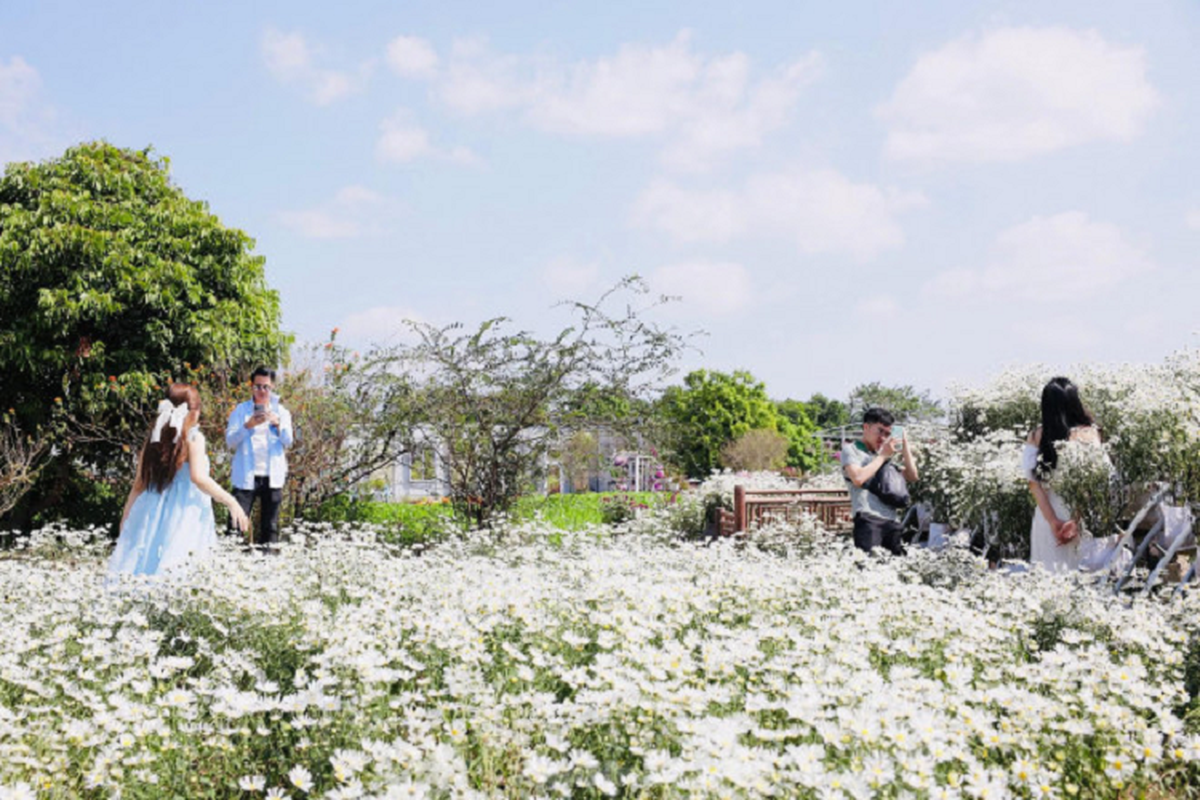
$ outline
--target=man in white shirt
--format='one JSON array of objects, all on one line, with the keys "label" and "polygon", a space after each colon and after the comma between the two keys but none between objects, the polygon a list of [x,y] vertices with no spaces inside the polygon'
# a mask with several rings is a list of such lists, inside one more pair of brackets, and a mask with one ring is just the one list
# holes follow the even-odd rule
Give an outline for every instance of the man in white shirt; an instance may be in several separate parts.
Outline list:
[{"label": "man in white shirt", "polygon": [[266,549],[278,541],[278,521],[287,469],[285,450],[293,444],[294,436],[290,412],[280,404],[278,395],[273,393],[275,372],[265,367],[260,367],[252,374],[252,399],[239,404],[230,414],[225,435],[227,445],[234,453],[232,468],[232,494],[249,517],[255,501],[261,500],[262,524],[257,536],[252,535],[252,541]]}]

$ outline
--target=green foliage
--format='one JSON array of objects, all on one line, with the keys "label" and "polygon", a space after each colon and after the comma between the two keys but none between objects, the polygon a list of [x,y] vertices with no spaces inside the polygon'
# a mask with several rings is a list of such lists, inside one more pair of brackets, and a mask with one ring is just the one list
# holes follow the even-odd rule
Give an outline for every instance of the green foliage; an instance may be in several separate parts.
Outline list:
[{"label": "green foliage", "polygon": [[899,422],[927,421],[939,418],[942,414],[942,410],[936,401],[932,399],[928,391],[919,392],[909,385],[893,387],[885,386],[877,382],[857,386],[851,393],[848,408],[849,418],[855,422],[859,422],[865,410],[872,407],[881,407],[891,412]]},{"label": "green foliage", "polygon": [[83,464],[124,473],[130,468],[121,446],[143,435],[148,408],[161,394],[161,386],[191,365],[220,365],[237,370],[259,363],[277,364],[289,340],[279,329],[279,296],[265,285],[262,257],[252,255],[253,241],[243,232],[223,226],[202,202],[189,199],[168,177],[168,160],[100,142],[71,147],[62,157],[42,163],[9,163],[0,182],[0,375],[0,408],[10,409],[23,430],[46,429],[58,405],[72,422],[55,444],[71,468],[46,471],[58,487],[42,487],[43,498],[61,496],[63,484]]},{"label": "green foliage", "polygon": [[807,414],[818,430],[824,430],[841,427],[850,424],[851,420],[848,406],[841,401],[829,398],[820,393],[814,393],[804,405]]},{"label": "green foliage", "polygon": [[447,503],[436,501],[427,501],[392,503],[356,498],[348,494],[341,494],[326,501],[314,512],[308,515],[315,521],[342,523],[366,523],[376,526],[385,541],[401,544],[436,541],[459,528],[454,518],[452,507]]},{"label": "green foliage", "polygon": [[[454,509],[449,502],[435,501],[399,502],[393,503],[355,498],[350,495],[340,495],[322,504],[318,512],[310,516],[315,521],[342,523],[368,523],[380,529],[384,539],[396,543],[406,543],[435,541],[461,528],[454,516]],[[623,493],[597,493],[526,495],[514,502],[510,514],[511,519],[522,522],[539,519],[560,530],[577,531],[589,525],[609,524],[629,518],[635,509],[663,507],[672,503],[673,495],[661,492],[627,492]],[[626,515],[619,520],[620,512],[612,510],[614,506],[621,506]]]},{"label": "green foliage", "polygon": [[667,422],[669,446],[676,463],[692,478],[704,478],[721,465],[721,449],[727,443],[753,429],[779,430],[779,416],[774,403],[769,399],[764,385],[746,371],[736,371],[731,374],[701,369],[685,375],[683,386],[668,387],[660,401],[661,414]]},{"label": "green foliage", "polygon": [[526,495],[519,499],[513,507],[513,517],[520,522],[539,518],[560,530],[577,531],[589,525],[608,524],[618,521],[612,517],[616,513],[609,508],[615,505],[623,505],[629,510],[670,506],[676,495],[665,492],[638,492],[600,493],[589,493],[538,495]]},{"label": "green foliage", "polygon": [[605,524],[620,524],[631,521],[636,517],[639,510],[650,507],[630,494],[623,493],[602,498],[601,510],[602,520]]},{"label": "green foliage", "polygon": [[786,459],[786,465],[805,473],[815,471],[821,464],[824,452],[821,440],[815,435],[820,428],[809,415],[809,403],[787,399],[775,403],[779,419],[779,430],[788,439],[788,449]]}]

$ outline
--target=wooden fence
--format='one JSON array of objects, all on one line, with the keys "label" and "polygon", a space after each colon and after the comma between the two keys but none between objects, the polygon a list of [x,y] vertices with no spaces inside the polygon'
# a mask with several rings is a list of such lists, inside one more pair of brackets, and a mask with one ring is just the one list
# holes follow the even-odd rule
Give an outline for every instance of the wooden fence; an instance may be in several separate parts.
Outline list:
[{"label": "wooden fence", "polygon": [[851,505],[848,491],[840,489],[749,490],[742,486],[734,486],[734,511],[718,508],[716,512],[716,524],[718,533],[722,536],[748,531],[757,526],[775,520],[795,521],[802,514],[813,515],[826,528],[832,530],[843,530],[852,527]]}]

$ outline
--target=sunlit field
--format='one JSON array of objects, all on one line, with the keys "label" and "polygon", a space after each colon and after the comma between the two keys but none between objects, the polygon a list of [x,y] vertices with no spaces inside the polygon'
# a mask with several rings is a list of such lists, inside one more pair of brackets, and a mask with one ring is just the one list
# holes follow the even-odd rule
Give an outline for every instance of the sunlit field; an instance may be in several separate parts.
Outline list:
[{"label": "sunlit field", "polygon": [[89,532],[48,532],[0,558],[0,590],[5,598],[0,668],[0,797],[987,797],[1167,797],[1194,795],[1200,754],[1195,712],[1197,599],[1116,600],[1080,578],[994,572],[964,549],[897,559],[864,556],[810,525],[762,532],[753,543],[680,544],[653,514],[626,526],[564,534],[538,522],[421,549],[391,549],[366,529],[300,528],[279,557],[224,551],[177,587],[105,586],[103,545],[86,545]]}]

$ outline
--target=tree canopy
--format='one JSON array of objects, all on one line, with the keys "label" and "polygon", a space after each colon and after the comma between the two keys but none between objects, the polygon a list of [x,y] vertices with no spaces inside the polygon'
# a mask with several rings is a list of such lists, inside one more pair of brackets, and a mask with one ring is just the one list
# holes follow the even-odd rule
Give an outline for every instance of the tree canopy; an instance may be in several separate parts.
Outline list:
[{"label": "tree canopy", "polygon": [[928,391],[919,392],[909,385],[890,387],[877,382],[859,385],[851,393],[849,401],[849,416],[854,423],[860,422],[864,411],[872,407],[880,407],[892,412],[898,421],[930,420],[941,416],[942,410],[938,404],[930,395]]},{"label": "tree canopy", "polygon": [[822,444],[816,436],[818,428],[809,415],[809,404],[801,401],[788,399],[776,402],[776,410],[779,417],[779,430],[787,439],[788,445],[785,463],[789,466],[804,472],[810,472],[820,465],[823,452]]},{"label": "tree canopy", "polygon": [[114,443],[145,426],[146,405],[164,382],[201,367],[238,371],[256,363],[278,364],[290,339],[280,330],[279,296],[265,284],[263,257],[252,254],[253,240],[242,231],[224,226],[202,201],[191,200],[170,180],[167,159],[97,141],[71,148],[58,158],[39,163],[9,163],[0,182],[0,375],[0,403],[25,430],[44,429],[57,412],[68,420],[58,445],[94,466],[114,455]]},{"label": "tree canopy", "polygon": [[805,404],[807,414],[818,430],[824,430],[841,427],[851,423],[849,407],[841,401],[827,397],[820,393],[814,393]]},{"label": "tree canopy", "polygon": [[686,374],[682,386],[668,387],[660,401],[662,413],[667,421],[670,446],[675,461],[689,477],[703,478],[721,466],[721,451],[726,444],[751,430],[762,429],[775,431],[779,429],[777,412],[763,385],[745,370],[726,373],[701,369]]}]

